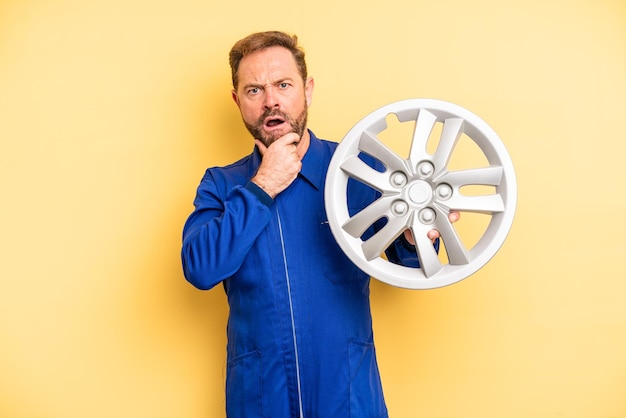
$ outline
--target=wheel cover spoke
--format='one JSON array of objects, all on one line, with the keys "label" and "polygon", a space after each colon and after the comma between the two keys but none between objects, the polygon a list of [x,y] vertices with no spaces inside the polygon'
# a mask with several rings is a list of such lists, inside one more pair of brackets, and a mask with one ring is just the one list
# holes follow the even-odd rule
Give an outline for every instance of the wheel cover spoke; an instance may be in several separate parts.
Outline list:
[{"label": "wheel cover spoke", "polygon": [[434,154],[433,163],[437,170],[436,175],[442,170],[447,167],[455,146],[462,133],[463,120],[459,118],[451,118],[446,120],[445,120],[441,137],[441,141],[437,149]]},{"label": "wheel cover spoke", "polygon": [[362,246],[365,257],[368,261],[380,256],[383,252],[406,228],[406,218],[394,217],[380,230],[373,236],[365,241]]},{"label": "wheel cover spoke", "polygon": [[416,244],[416,249],[421,263],[421,267],[426,278],[431,277],[440,271],[443,267],[443,266],[439,259],[432,242],[427,236],[427,228],[417,221],[413,221],[412,231]]},{"label": "wheel cover spoke", "polygon": [[362,236],[368,228],[370,228],[375,222],[383,217],[387,215],[387,210],[390,206],[390,202],[391,198],[380,198],[353,216],[346,222],[343,224],[343,228],[347,233],[356,238]]},{"label": "wheel cover spoke", "polygon": [[375,135],[369,132],[364,132],[359,143],[359,149],[364,152],[378,159],[386,166],[387,170],[396,171],[407,169],[403,159],[396,154],[383,143],[379,141]]}]

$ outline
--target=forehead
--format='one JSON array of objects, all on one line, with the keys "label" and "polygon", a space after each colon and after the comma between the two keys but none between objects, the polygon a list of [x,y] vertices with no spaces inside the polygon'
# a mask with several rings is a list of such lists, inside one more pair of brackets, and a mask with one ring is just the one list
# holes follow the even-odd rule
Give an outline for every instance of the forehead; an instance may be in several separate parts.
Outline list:
[{"label": "forehead", "polygon": [[239,84],[244,85],[252,83],[257,84],[270,84],[279,80],[290,79],[301,79],[296,62],[292,54],[288,49],[279,46],[267,48],[253,53],[243,58],[240,63],[239,68]]}]

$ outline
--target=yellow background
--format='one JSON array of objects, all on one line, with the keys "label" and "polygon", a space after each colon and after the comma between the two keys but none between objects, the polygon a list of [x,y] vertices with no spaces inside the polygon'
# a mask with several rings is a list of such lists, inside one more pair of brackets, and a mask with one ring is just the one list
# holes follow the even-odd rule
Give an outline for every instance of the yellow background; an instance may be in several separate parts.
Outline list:
[{"label": "yellow background", "polygon": [[0,0],[0,416],[10,418],[223,417],[226,302],[221,288],[202,293],[185,282],[179,263],[180,234],[205,167],[225,164],[251,151],[252,143],[231,100],[227,54],[233,42],[253,31],[277,28],[297,33],[308,53],[309,68],[317,83],[309,124],[320,137],[339,140],[362,117],[381,106],[402,99],[428,97],[459,103],[487,121],[504,141],[514,163],[518,181],[519,202],[514,225],[502,249],[482,270],[458,284],[431,291],[410,291],[372,282],[372,299],[380,366],[391,418],[626,418],[626,283],[623,215],[625,211],[626,5],[622,0],[439,1],[409,0],[372,1],[336,0],[273,2],[250,1],[44,0]]}]

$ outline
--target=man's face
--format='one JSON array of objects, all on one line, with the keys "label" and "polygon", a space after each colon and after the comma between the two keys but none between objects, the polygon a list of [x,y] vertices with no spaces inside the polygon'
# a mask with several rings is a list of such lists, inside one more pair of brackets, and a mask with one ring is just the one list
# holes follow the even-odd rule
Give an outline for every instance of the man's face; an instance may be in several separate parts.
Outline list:
[{"label": "man's face", "polygon": [[304,82],[298,70],[295,60],[290,51],[282,47],[272,47],[254,53],[243,58],[239,65],[238,78],[238,89],[233,91],[233,98],[239,107],[244,123],[254,138],[258,139],[268,146],[277,139],[291,132],[296,132],[300,138],[305,134],[307,118],[307,109],[311,102],[314,81],[310,78]]}]

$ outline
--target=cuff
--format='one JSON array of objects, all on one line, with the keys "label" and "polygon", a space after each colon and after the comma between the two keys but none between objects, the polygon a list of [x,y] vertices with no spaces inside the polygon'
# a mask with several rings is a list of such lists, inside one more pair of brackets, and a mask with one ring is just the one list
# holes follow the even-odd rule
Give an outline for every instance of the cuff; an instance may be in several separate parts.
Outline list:
[{"label": "cuff", "polygon": [[264,204],[269,207],[273,204],[274,201],[263,189],[253,182],[249,181],[244,188],[249,191],[254,195]]}]

